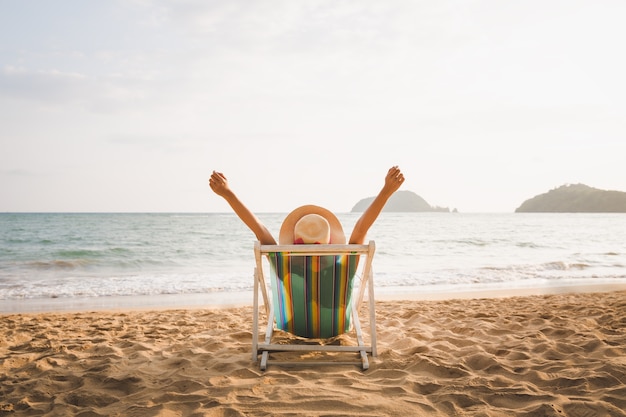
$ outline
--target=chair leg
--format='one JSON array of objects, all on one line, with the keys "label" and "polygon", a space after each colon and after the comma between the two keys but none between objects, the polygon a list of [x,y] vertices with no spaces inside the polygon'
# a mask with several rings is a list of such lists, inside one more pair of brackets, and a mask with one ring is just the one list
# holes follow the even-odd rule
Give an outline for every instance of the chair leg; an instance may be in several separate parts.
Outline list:
[{"label": "chair leg", "polygon": [[369,307],[370,341],[372,349],[372,357],[377,357],[377,348],[376,325],[375,300],[374,295],[373,271],[370,270],[370,275],[368,281],[368,291]]},{"label": "chair leg", "polygon": [[364,351],[360,351],[361,358],[362,362],[362,369],[364,370],[368,370],[369,368],[369,362],[367,354],[368,353]]},{"label": "chair leg", "polygon": [[[274,314],[273,305],[270,305],[270,314],[268,318],[267,328],[266,326],[265,340],[264,341],[266,345],[271,343],[272,338],[274,329]],[[269,359],[269,353],[266,349],[262,352],[262,356],[260,366],[260,370],[266,370]],[[259,356],[255,357],[255,362],[258,357]]]},{"label": "chair leg", "polygon": [[267,363],[269,358],[269,352],[267,351],[263,351],[261,360],[260,365],[260,370],[265,371],[267,367]]},{"label": "chair leg", "polygon": [[[358,347],[365,347],[361,326],[358,314],[358,309],[353,303],[352,308],[352,319],[355,329],[356,336],[357,340]],[[361,350],[360,352],[362,364],[362,369],[365,370],[369,369],[369,362],[367,353],[365,350]]]},{"label": "chair leg", "polygon": [[255,267],[254,275],[254,279],[253,304],[253,317],[252,352],[252,359],[255,363],[258,359],[258,340],[259,310],[258,312],[259,306],[258,294],[259,288],[258,275],[258,271]]}]

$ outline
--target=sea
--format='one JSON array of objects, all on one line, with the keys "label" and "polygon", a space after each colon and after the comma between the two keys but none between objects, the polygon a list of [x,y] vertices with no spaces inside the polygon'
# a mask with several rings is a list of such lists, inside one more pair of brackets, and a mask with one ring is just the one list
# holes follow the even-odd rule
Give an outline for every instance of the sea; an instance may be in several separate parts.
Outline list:
[{"label": "sea", "polygon": [[[143,306],[251,304],[254,267],[254,236],[234,213],[0,213],[0,312],[13,312]],[[383,212],[368,233],[368,239],[375,241],[374,281],[377,294],[419,294],[463,291],[510,290],[585,285],[626,284],[626,214],[552,213],[393,213]],[[261,213],[257,215],[276,236],[286,213]],[[348,236],[360,213],[339,213],[339,217]]]}]

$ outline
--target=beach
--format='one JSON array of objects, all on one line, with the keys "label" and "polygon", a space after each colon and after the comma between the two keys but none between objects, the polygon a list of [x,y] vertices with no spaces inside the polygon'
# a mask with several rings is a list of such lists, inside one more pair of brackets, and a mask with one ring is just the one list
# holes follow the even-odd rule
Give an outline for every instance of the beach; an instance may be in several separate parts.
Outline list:
[{"label": "beach", "polygon": [[151,308],[61,312],[1,314],[0,325],[0,416],[327,416],[625,416],[626,402],[626,291],[592,291],[534,295],[486,297],[474,296],[433,300],[384,299],[376,301],[378,356],[371,359],[369,371],[353,365],[283,367],[270,365],[265,372],[251,358],[252,307],[246,305],[215,308],[200,307],[168,309]]}]

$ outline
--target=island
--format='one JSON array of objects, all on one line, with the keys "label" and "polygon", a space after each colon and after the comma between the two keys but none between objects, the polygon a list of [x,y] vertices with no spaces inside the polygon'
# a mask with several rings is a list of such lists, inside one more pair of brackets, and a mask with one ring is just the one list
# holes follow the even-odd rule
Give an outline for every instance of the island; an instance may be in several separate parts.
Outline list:
[{"label": "island", "polygon": [[603,190],[595,188],[582,184],[565,184],[546,193],[538,195],[523,202],[522,205],[515,210],[516,213],[533,212],[589,213],[626,213],[626,192]]},{"label": "island", "polygon": [[[432,206],[425,201],[422,197],[411,191],[402,190],[400,191],[396,191],[389,199],[383,209],[386,212],[450,212],[450,209],[441,207]],[[352,208],[351,212],[363,212],[371,203],[374,199],[374,197],[369,197],[361,200]]]}]

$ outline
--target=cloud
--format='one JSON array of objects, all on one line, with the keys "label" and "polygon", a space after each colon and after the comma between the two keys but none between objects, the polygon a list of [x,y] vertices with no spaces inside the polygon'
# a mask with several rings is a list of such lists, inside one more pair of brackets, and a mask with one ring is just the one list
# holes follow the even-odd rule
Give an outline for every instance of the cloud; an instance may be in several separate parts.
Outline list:
[{"label": "cloud", "polygon": [[94,112],[110,112],[121,111],[134,103],[146,101],[149,88],[149,81],[145,80],[130,79],[116,76],[106,77],[95,77],[90,75],[73,72],[63,72],[56,70],[39,70],[35,71],[6,65],[0,72],[0,94],[14,99],[34,101],[46,106],[60,108],[68,105],[73,106],[79,106]]},{"label": "cloud", "polygon": [[80,94],[81,90],[84,90],[87,79],[85,75],[77,73],[63,73],[59,71],[31,71],[26,69],[9,66],[5,66],[0,73],[0,93],[13,97],[40,100],[49,103],[53,102],[70,100]]},{"label": "cloud", "polygon": [[0,174],[1,176],[12,177],[32,177],[42,175],[41,173],[38,173],[34,171],[23,169],[0,169]]}]

